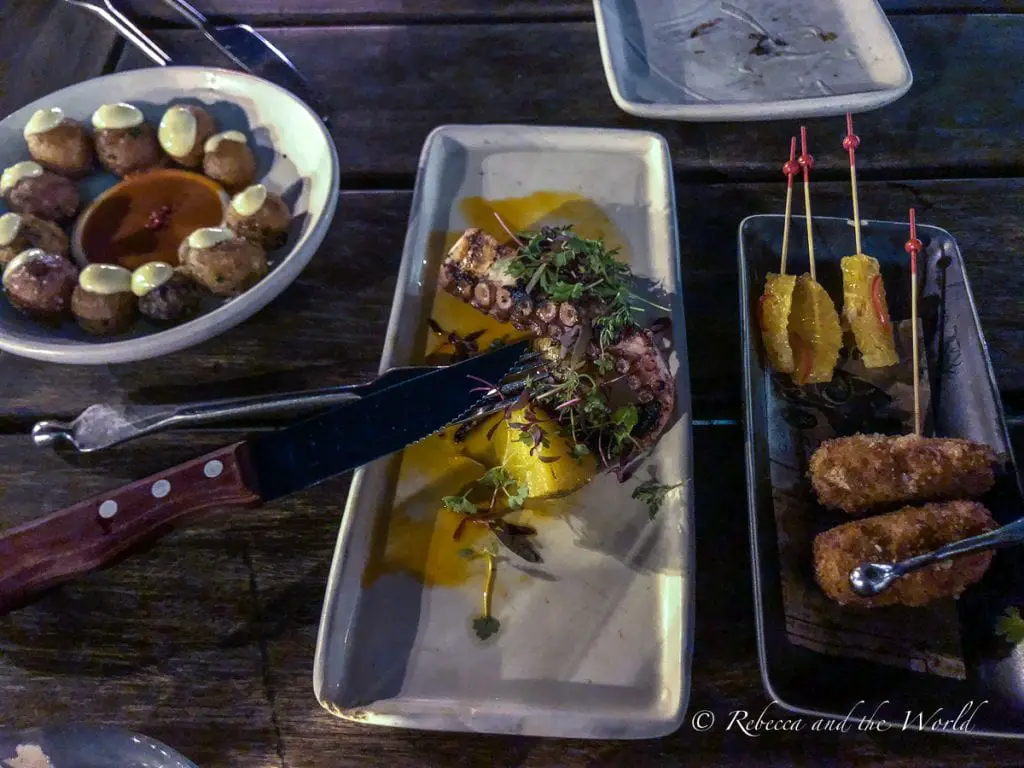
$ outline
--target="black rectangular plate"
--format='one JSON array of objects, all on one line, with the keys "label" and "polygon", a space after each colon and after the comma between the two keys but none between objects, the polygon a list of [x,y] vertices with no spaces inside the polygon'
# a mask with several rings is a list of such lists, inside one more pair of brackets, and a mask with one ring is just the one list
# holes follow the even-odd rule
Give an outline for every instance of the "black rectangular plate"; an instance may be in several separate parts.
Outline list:
[{"label": "black rectangular plate", "polygon": [[[744,361],[746,454],[755,606],[762,677],[768,694],[782,707],[808,716],[845,718],[852,710],[859,719],[881,706],[878,716],[904,728],[906,713],[953,717],[971,703],[976,707],[967,728],[951,731],[977,736],[1024,738],[1024,643],[1015,649],[994,631],[998,618],[1008,606],[1024,606],[1024,558],[1019,547],[999,551],[984,578],[962,595],[956,604],[967,674],[966,680],[940,677],[863,660],[829,656],[792,644],[787,637],[769,461],[768,399],[774,396],[766,370],[756,311],[768,272],[778,272],[784,216],[764,215],[744,219],[738,231],[742,346]],[[928,418],[938,436],[969,438],[991,446],[1007,460],[996,486],[983,500],[1001,525],[1016,520],[1024,509],[1020,483],[995,380],[957,243],[946,230],[919,224],[918,236],[925,246],[919,262],[920,307],[932,400]],[[894,323],[910,318],[909,259],[904,249],[910,231],[907,222],[862,222],[863,250],[879,260]],[[854,252],[853,223],[841,218],[813,218],[817,277],[840,310],[842,306],[841,258]],[[793,216],[788,273],[807,272],[806,218]],[[846,424],[843,434],[866,429],[865,425]],[[917,729],[920,723],[913,719],[907,729]]]}]

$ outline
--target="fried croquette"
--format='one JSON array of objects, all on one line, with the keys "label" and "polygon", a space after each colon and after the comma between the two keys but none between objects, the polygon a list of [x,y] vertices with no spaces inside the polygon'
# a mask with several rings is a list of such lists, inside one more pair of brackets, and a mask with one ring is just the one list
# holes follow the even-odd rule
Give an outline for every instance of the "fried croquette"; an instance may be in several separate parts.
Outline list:
[{"label": "fried croquette", "polygon": [[811,482],[820,502],[827,507],[841,509],[850,514],[861,515],[881,507],[907,503],[978,497],[987,492],[995,482],[996,453],[988,446],[962,439],[946,438],[926,438],[915,436],[856,435],[827,441],[821,444],[810,459]]},{"label": "fried croquette", "polygon": [[991,562],[993,551],[987,550],[943,561],[896,579],[888,589],[873,597],[867,598],[856,595],[850,585],[849,576],[853,569],[866,562],[893,563],[933,551],[945,545],[993,530],[998,527],[988,510],[981,503],[960,500],[905,508],[886,514],[846,523],[819,534],[814,540],[813,551],[815,579],[825,594],[837,603],[873,607],[890,605],[921,606],[935,599],[959,595],[969,586],[981,579]]}]

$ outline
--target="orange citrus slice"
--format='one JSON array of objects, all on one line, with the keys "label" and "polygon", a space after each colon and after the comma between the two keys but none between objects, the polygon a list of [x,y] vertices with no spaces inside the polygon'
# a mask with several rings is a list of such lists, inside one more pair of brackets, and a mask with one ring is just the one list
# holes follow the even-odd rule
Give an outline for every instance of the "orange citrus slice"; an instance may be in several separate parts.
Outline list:
[{"label": "orange citrus slice", "polygon": [[759,317],[763,341],[771,367],[782,373],[792,373],[795,368],[793,352],[789,339],[789,323],[793,300],[793,294],[796,283],[796,275],[782,275],[769,273],[766,282],[765,291],[760,300]]},{"label": "orange citrus slice", "polygon": [[797,279],[793,295],[793,303],[789,327],[791,345],[794,351],[795,363],[794,379],[798,384],[823,383],[831,381],[842,344],[842,333],[837,312],[831,299],[822,286],[805,274]]},{"label": "orange citrus slice", "polygon": [[841,260],[844,291],[844,302],[843,313],[854,335],[857,347],[863,356],[864,365],[868,368],[880,368],[898,364],[899,358],[895,349],[892,326],[886,300],[886,294],[877,259],[862,254],[845,257]]}]

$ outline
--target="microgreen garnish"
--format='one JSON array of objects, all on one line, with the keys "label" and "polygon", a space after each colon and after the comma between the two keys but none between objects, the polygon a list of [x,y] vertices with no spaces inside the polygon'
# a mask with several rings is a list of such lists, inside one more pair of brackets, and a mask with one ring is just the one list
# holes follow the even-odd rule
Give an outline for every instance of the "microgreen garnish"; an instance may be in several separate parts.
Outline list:
[{"label": "microgreen garnish", "polygon": [[521,245],[517,254],[508,263],[508,273],[521,282],[527,295],[539,287],[547,300],[554,302],[573,302],[595,309],[598,313],[595,323],[602,349],[613,344],[625,332],[639,327],[634,314],[641,311],[634,302],[649,303],[631,291],[632,276],[629,266],[617,259],[618,249],[606,249],[603,240],[583,238],[572,231],[572,226],[558,227],[543,227],[540,231],[519,233],[515,240]]},{"label": "microgreen garnish", "polygon": [[507,470],[501,465],[488,470],[460,496],[446,496],[441,499],[444,507],[458,514],[471,517],[482,513],[479,506],[470,500],[469,496],[479,488],[490,488],[492,492],[489,507],[483,512],[489,512],[494,509],[499,492],[506,497],[509,509],[515,510],[522,508],[529,495],[529,489],[525,484],[519,485]]},{"label": "microgreen garnish", "polygon": [[[505,405],[506,420],[511,420],[512,413],[533,403],[554,417],[555,427],[574,446],[583,446],[597,454],[606,468],[627,460],[640,445],[639,438],[647,424],[641,409],[634,405],[618,409],[610,403],[606,389],[622,376],[609,380],[606,376],[616,370],[616,360],[610,350],[624,335],[640,330],[638,319],[642,303],[667,311],[634,293],[630,268],[617,258],[618,250],[607,248],[601,239],[587,239],[574,232],[571,226],[548,226],[534,232],[509,233],[519,248],[507,261],[507,273],[517,281],[517,289],[538,305],[543,302],[570,303],[586,324],[573,342],[562,340],[563,354],[558,362],[549,361],[548,370],[551,375],[539,380],[528,380],[519,400]],[[513,438],[531,446],[531,455],[548,444],[547,427],[536,427],[548,419],[526,419],[511,426],[521,432]],[[574,447],[572,456],[578,460],[587,454]],[[590,346],[587,356],[581,353]]]},{"label": "microgreen garnish", "polygon": [[445,496],[441,499],[444,507],[458,514],[467,515],[472,515],[476,514],[478,510],[476,505],[471,502],[464,496]]},{"label": "microgreen garnish", "polygon": [[648,507],[649,518],[654,519],[662,504],[667,494],[674,489],[683,486],[682,482],[671,486],[658,483],[656,479],[652,478],[636,487],[632,494],[632,498],[644,504]]},{"label": "microgreen garnish", "polygon": [[474,617],[472,624],[472,628],[478,639],[485,641],[499,632],[500,628],[500,623],[498,619],[492,616],[481,616]]},{"label": "microgreen garnish", "polygon": [[1024,641],[1024,621],[1017,607],[1010,607],[1005,610],[1004,615],[1000,616],[996,624],[995,633],[1004,637],[1007,642],[1015,645]]}]

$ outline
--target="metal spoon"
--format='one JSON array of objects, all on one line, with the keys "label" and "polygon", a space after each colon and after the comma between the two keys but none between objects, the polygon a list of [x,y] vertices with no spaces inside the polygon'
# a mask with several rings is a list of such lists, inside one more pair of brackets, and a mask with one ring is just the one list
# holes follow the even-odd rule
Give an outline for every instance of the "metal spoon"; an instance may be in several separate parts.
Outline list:
[{"label": "metal spoon", "polygon": [[940,561],[986,549],[1000,549],[1024,543],[1024,518],[995,530],[946,545],[932,552],[912,557],[895,564],[873,563],[863,563],[852,570],[849,577],[851,587],[854,593],[862,597],[872,597],[887,589],[895,580],[909,573],[934,564]]}]

